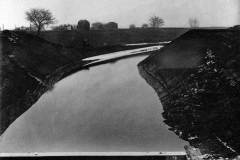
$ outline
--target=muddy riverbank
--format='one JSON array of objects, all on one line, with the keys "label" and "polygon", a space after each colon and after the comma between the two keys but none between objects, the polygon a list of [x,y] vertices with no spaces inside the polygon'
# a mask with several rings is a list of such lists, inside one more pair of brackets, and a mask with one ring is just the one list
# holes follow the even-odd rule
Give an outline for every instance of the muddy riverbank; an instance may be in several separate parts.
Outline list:
[{"label": "muddy riverbank", "polygon": [[240,122],[237,117],[239,113],[240,81],[239,58],[240,52],[239,48],[240,44],[239,36],[240,32],[238,30],[228,29],[226,30],[192,30],[183,35],[162,49],[158,54],[150,56],[138,64],[140,73],[149,84],[155,90],[159,97],[164,109],[163,115],[165,123],[171,127],[170,130],[183,139],[189,142],[190,146],[186,147],[188,155],[193,156],[194,149],[199,151],[199,158],[211,158],[226,157],[231,158],[239,154],[239,126]]}]

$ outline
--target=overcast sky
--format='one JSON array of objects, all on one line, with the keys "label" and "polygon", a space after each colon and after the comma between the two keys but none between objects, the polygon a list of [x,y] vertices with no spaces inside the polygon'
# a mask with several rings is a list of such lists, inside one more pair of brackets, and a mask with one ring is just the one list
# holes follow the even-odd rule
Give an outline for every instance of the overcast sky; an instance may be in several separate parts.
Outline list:
[{"label": "overcast sky", "polygon": [[91,22],[101,21],[102,22],[114,21],[118,23],[121,28],[127,27],[131,24],[136,24],[136,26],[141,26],[142,24],[147,22],[149,17],[155,15],[162,17],[165,21],[165,27],[188,27],[188,18],[194,17],[198,18],[201,26],[230,26],[238,24],[240,18],[239,15],[239,0],[0,0],[0,26],[5,25],[5,28],[14,28],[15,24],[18,27],[24,25],[28,25],[28,23],[25,19],[25,11],[31,8],[46,8],[51,11],[58,21],[58,24],[66,24],[64,23],[76,24],[79,19],[87,19]]}]

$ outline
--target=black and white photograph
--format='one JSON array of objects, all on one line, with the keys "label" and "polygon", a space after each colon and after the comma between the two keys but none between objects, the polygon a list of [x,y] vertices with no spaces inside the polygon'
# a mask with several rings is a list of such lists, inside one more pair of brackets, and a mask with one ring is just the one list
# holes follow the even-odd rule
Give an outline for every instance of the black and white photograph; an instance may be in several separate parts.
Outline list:
[{"label": "black and white photograph", "polygon": [[240,160],[240,0],[235,0],[0,0],[0,160],[25,160],[29,159],[40,160],[60,159],[81,160],[215,160]]}]

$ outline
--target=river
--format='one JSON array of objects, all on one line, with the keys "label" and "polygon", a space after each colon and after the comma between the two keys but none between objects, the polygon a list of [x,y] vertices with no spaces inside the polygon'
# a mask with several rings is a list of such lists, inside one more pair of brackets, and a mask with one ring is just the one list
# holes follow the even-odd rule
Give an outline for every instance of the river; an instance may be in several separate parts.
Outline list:
[{"label": "river", "polygon": [[71,75],[56,83],[53,89],[47,92],[26,112],[15,121],[5,132],[1,137],[0,148],[0,152],[151,152],[155,151],[158,152],[180,152],[184,151],[184,145],[188,143],[180,139],[172,132],[168,130],[168,126],[164,124],[163,119],[161,114],[163,111],[161,104],[157,95],[154,91],[139,74],[137,64],[147,56],[145,55],[131,57],[113,62],[92,67],[88,70],[83,70]]}]

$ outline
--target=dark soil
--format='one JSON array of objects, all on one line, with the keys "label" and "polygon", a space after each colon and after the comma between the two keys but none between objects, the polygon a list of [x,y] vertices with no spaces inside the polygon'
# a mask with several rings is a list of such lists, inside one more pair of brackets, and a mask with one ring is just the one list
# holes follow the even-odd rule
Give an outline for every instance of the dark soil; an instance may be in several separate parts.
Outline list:
[{"label": "dark soil", "polygon": [[228,157],[230,158],[240,154],[240,122],[238,116],[240,113],[240,58],[240,34],[239,30],[229,29],[222,29],[220,30],[192,30],[183,35],[162,49],[158,54],[152,55],[139,64],[139,70],[144,79],[153,87],[159,96],[164,109],[163,116],[166,124],[170,126],[170,130],[176,134],[181,138],[189,142],[191,146],[200,149],[201,154],[208,154],[209,158]]}]

